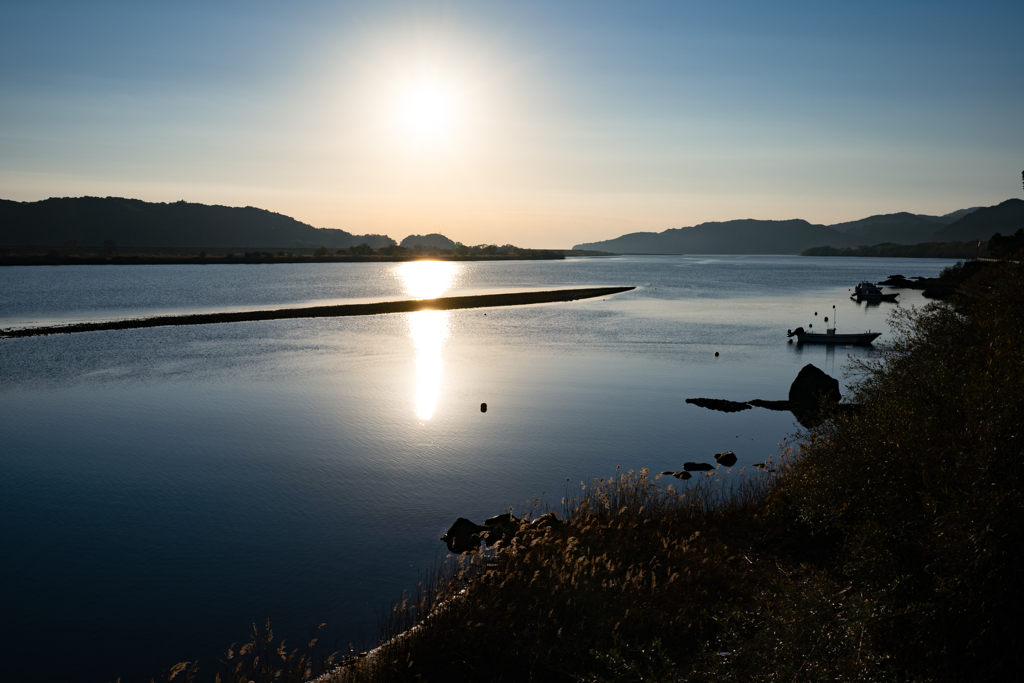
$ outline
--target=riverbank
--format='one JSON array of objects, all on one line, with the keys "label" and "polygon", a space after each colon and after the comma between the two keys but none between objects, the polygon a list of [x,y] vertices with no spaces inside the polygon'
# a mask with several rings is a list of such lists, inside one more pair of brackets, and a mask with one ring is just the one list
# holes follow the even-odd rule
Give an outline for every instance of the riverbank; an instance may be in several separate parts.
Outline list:
[{"label": "riverbank", "polygon": [[564,302],[610,295],[632,290],[636,287],[594,288],[465,296],[358,304],[301,307],[295,308],[202,314],[162,316],[91,323],[0,329],[0,338],[16,338],[87,332],[175,326],[229,323],[305,318],[341,317],[404,313],[428,310],[452,310],[472,308],[499,307]]}]

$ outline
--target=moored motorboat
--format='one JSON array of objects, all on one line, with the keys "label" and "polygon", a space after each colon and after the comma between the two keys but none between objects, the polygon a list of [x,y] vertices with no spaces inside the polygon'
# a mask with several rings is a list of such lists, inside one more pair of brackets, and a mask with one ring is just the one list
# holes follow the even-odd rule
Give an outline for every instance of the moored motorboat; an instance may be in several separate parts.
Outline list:
[{"label": "moored motorboat", "polygon": [[863,281],[855,287],[855,294],[850,298],[859,301],[896,301],[899,294],[898,292],[890,293],[884,293],[876,284],[865,281]]},{"label": "moored motorboat", "polygon": [[837,333],[835,329],[830,329],[823,333],[816,333],[805,331],[803,327],[799,327],[794,330],[787,330],[787,337],[796,337],[798,343],[817,343],[851,345],[864,346],[869,345],[882,334],[869,331],[862,333]]}]

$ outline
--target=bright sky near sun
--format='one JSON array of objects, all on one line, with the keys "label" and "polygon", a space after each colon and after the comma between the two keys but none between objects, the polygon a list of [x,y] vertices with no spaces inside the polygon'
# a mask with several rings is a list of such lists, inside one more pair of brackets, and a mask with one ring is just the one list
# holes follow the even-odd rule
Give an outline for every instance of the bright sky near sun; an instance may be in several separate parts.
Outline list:
[{"label": "bright sky near sun", "polygon": [[29,201],[55,196],[117,196],[266,208],[317,226],[402,237],[438,231],[465,244],[497,243],[548,249],[717,220],[803,218],[825,224],[896,211],[935,214],[1019,197],[1024,155],[1024,2],[795,2],[407,1],[181,2],[3,0],[0,27],[0,198]]}]

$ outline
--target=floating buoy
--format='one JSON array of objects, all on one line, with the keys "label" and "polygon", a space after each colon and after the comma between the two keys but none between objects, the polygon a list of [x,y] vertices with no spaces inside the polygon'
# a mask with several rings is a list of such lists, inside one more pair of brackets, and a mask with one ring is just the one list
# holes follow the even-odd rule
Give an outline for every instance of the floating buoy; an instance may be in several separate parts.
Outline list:
[{"label": "floating buoy", "polygon": [[480,405],[480,409],[482,413],[488,412],[487,411],[487,404],[485,403],[481,403]]}]

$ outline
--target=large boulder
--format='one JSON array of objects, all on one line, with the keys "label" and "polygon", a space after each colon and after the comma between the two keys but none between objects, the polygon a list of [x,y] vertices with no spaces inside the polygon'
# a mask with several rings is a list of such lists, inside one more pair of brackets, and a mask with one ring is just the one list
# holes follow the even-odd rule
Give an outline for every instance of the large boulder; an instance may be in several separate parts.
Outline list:
[{"label": "large boulder", "polygon": [[461,554],[480,549],[482,535],[488,531],[487,527],[476,524],[465,518],[460,517],[451,525],[445,535],[441,538],[446,544],[450,552]]},{"label": "large boulder", "polygon": [[715,454],[715,458],[718,463],[726,467],[731,467],[736,464],[738,458],[732,450],[726,452]]},{"label": "large boulder", "polygon": [[841,396],[838,380],[834,379],[812,364],[808,364],[802,368],[790,387],[789,394],[790,405],[807,410],[815,410],[819,407],[823,397],[834,403],[839,403]]},{"label": "large boulder", "polygon": [[549,527],[556,527],[560,526],[562,522],[554,512],[547,512],[528,524],[533,529],[543,529]]},{"label": "large boulder", "polygon": [[485,520],[486,533],[481,534],[490,548],[494,546],[498,543],[503,541],[506,546],[520,529],[522,520],[519,520],[510,513],[503,514],[494,516]]}]

